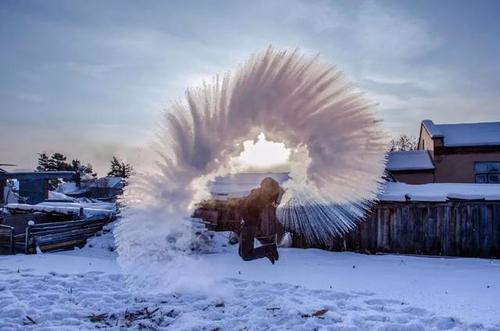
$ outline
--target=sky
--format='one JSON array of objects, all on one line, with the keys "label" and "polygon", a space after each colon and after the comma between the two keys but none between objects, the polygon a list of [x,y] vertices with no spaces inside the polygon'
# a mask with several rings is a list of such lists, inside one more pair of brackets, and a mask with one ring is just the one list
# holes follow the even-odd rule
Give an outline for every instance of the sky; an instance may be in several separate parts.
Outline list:
[{"label": "sky", "polygon": [[378,105],[377,111],[391,135],[406,134],[417,136],[421,120],[429,118],[438,123],[500,121],[500,65],[500,1],[451,0],[397,1],[257,0],[251,1],[106,1],[2,0],[0,4],[0,163],[15,163],[20,168],[35,168],[37,153],[58,151],[86,162],[91,162],[101,175],[105,174],[112,154],[140,167],[152,162],[148,146],[154,138],[165,111],[173,101],[182,98],[185,88],[233,68],[246,60],[250,54],[264,50],[270,44],[280,48],[298,48],[307,53],[320,55],[322,60],[334,65],[343,72]]}]

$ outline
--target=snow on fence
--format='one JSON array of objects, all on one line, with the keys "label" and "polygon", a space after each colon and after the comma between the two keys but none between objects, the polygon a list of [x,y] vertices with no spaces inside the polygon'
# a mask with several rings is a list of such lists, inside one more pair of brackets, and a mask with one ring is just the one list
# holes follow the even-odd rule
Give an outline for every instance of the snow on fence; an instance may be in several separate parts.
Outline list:
[{"label": "snow on fence", "polygon": [[[500,258],[500,201],[472,201],[457,200],[442,202],[393,202],[383,201],[376,205],[365,221],[360,222],[357,229],[349,233],[343,238],[333,239],[330,247],[322,247],[333,250],[343,250],[374,253],[378,252],[451,256],[468,256],[492,258]],[[294,246],[305,247],[300,237],[294,237]]]},{"label": "snow on fence", "polygon": [[0,254],[3,253],[12,254],[14,251],[14,228],[10,226],[4,225],[0,225]]}]

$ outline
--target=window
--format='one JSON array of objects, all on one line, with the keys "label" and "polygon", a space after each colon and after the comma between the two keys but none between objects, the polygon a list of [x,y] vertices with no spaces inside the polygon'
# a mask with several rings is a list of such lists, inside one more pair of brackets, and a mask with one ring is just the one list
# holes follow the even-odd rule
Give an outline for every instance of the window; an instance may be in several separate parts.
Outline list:
[{"label": "window", "polygon": [[478,183],[487,183],[487,175],[485,174],[476,174],[475,177],[475,182]]},{"label": "window", "polygon": [[488,183],[496,183],[496,184],[500,183],[499,178],[499,174],[488,174]]},{"label": "window", "polygon": [[475,183],[493,183],[497,184],[500,183],[500,161],[498,162],[474,162]]}]

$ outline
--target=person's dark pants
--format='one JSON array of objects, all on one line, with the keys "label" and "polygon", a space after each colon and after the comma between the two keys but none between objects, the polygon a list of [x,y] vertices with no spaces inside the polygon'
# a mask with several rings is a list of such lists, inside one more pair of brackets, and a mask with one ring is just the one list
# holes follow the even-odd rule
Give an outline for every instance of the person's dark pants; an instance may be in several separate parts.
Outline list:
[{"label": "person's dark pants", "polygon": [[243,260],[248,261],[265,257],[269,255],[271,251],[271,247],[276,244],[269,244],[254,248],[254,244],[255,238],[258,228],[257,226],[245,225],[243,222],[241,229],[240,237],[239,254]]}]

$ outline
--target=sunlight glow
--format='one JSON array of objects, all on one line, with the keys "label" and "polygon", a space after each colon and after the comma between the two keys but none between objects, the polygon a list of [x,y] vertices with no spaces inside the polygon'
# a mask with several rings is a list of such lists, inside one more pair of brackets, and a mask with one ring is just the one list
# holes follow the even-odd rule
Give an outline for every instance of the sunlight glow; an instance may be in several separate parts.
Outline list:
[{"label": "sunlight glow", "polygon": [[287,169],[291,150],[287,148],[284,143],[273,142],[266,140],[265,133],[260,133],[256,142],[249,140],[243,142],[243,152],[237,157],[232,159],[233,166],[239,170],[252,171],[264,170],[271,171],[281,171]]}]

